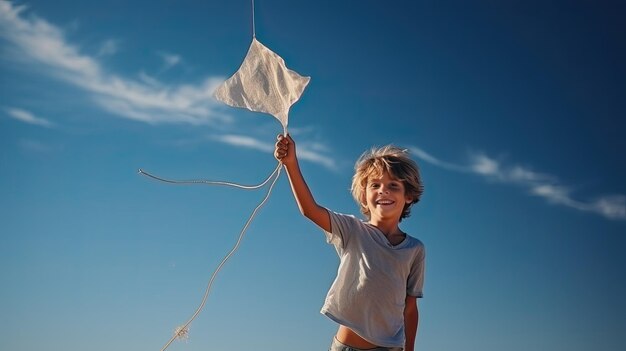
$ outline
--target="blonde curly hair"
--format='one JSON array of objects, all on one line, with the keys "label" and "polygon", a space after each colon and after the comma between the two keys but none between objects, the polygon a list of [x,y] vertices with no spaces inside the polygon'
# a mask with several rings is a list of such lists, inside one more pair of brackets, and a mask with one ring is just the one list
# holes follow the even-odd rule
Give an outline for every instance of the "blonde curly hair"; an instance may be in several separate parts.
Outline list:
[{"label": "blonde curly hair", "polygon": [[351,191],[354,198],[359,205],[362,213],[369,219],[370,217],[369,209],[362,205],[365,201],[365,193],[368,180],[373,177],[380,178],[386,172],[391,177],[402,182],[405,189],[405,194],[412,199],[411,203],[405,204],[400,220],[410,216],[411,206],[419,201],[424,190],[418,166],[408,155],[408,150],[391,145],[387,145],[379,148],[374,147],[360,156],[355,165],[355,173],[352,180]]}]

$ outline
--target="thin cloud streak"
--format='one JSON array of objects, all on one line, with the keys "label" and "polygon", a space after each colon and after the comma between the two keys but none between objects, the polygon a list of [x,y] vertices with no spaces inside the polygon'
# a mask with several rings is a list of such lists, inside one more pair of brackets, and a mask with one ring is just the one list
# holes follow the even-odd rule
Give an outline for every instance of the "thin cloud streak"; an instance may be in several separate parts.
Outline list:
[{"label": "thin cloud streak", "polygon": [[100,47],[97,56],[108,56],[113,55],[117,53],[119,49],[119,46],[118,41],[111,39],[107,39],[109,40],[104,41]]},{"label": "thin cloud streak", "polygon": [[[62,31],[45,20],[32,15],[25,16],[26,6],[16,6],[6,1],[0,1],[0,36],[14,47],[9,48],[15,50],[20,54],[13,57],[16,61],[41,67],[51,76],[56,77],[82,89],[93,96],[95,102],[104,109],[119,116],[148,123],[170,123],[209,124],[217,122],[226,123],[231,121],[230,117],[219,112],[220,104],[212,98],[212,91],[224,80],[219,77],[209,77],[199,84],[183,84],[175,86],[168,86],[164,84],[147,84],[142,80],[134,80],[118,76],[107,72],[96,58],[80,53],[78,47],[67,42]],[[175,65],[181,57],[171,56],[165,59]],[[105,52],[113,52],[117,48],[110,42]]]},{"label": "thin cloud streak", "polygon": [[[252,149],[264,152],[273,153],[274,149],[274,144],[268,143],[248,136],[228,134],[226,135],[214,135],[211,139],[225,144]],[[321,165],[330,170],[336,171],[337,167],[334,159],[319,152],[322,148],[317,144],[311,144],[311,148],[305,143],[300,143],[298,146],[298,158],[304,160]]]},{"label": "thin cloud streak", "polygon": [[12,118],[28,124],[49,128],[54,127],[54,124],[46,119],[34,116],[31,112],[22,109],[16,108],[5,108],[7,114]]},{"label": "thin cloud streak", "polygon": [[224,135],[216,135],[213,139],[220,142],[234,146],[248,148],[253,149],[259,151],[271,153],[274,149],[273,145],[269,143],[263,142],[248,136],[228,134]]},{"label": "thin cloud streak", "polygon": [[468,173],[480,176],[488,180],[517,185],[527,189],[531,195],[540,197],[553,204],[569,207],[581,211],[595,213],[612,220],[626,220],[626,196],[620,195],[606,195],[589,202],[585,202],[574,199],[569,188],[558,181],[556,177],[534,171],[520,165],[508,166],[482,153],[475,153],[471,155],[467,165],[459,165],[443,161],[429,154],[417,147],[411,147],[410,151],[417,157],[423,161],[445,169],[463,173]]},{"label": "thin cloud streak", "polygon": [[157,53],[162,58],[164,67],[163,65],[162,71],[166,71],[175,66],[179,64],[182,60],[181,56],[176,54],[172,54],[167,52],[161,52],[163,51]]},{"label": "thin cloud streak", "polygon": [[449,163],[441,161],[420,148],[414,146],[410,148],[410,152],[414,154],[417,157],[427,162],[442,168],[459,172],[468,172],[472,171],[468,168]]}]

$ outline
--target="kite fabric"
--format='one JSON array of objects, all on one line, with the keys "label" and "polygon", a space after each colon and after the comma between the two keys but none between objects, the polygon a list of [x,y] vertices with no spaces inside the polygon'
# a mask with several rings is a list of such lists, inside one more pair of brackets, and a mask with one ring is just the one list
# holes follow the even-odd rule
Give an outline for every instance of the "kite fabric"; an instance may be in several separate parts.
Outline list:
[{"label": "kite fabric", "polygon": [[299,99],[310,80],[310,77],[304,77],[286,67],[284,60],[278,55],[262,44],[254,37],[247,54],[240,68],[236,73],[217,88],[214,94],[216,99],[234,107],[244,108],[253,111],[267,113],[278,119],[286,133],[288,122],[288,113],[291,106]]}]

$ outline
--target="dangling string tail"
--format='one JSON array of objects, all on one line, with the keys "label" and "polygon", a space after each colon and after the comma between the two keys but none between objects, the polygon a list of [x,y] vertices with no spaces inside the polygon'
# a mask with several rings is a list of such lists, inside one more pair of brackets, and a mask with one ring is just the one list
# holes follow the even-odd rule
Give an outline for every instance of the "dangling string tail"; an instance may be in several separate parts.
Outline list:
[{"label": "dangling string tail", "polygon": [[212,274],[201,302],[192,316],[185,324],[176,328],[174,334],[166,344],[162,347],[161,351],[165,351],[175,339],[183,339],[188,337],[189,330],[189,326],[193,320],[197,317],[204,307],[206,303],[209,293],[216,277],[224,265],[234,254],[238,249],[250,224],[260,208],[266,203],[270,196],[274,186],[280,175],[282,165],[280,162],[276,168],[265,181],[260,184],[248,186],[229,182],[201,180],[172,180],[159,177],[139,169],[139,173],[143,175],[159,181],[174,184],[194,184],[221,185],[235,187],[245,189],[257,189],[263,186],[272,180],[267,192],[264,198],[256,207],[253,211],[240,232],[237,242],[227,255],[226,255]]}]

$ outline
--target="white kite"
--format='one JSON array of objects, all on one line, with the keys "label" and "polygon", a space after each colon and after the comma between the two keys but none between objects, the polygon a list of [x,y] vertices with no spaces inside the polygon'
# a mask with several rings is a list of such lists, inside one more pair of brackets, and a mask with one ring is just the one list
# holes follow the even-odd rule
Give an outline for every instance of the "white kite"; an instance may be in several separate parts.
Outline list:
[{"label": "white kite", "polygon": [[286,135],[289,109],[299,98],[310,81],[310,77],[304,77],[286,67],[284,60],[253,37],[249,50],[239,70],[230,78],[217,88],[214,94],[216,99],[234,107],[244,108],[253,111],[271,114],[280,121]]}]

